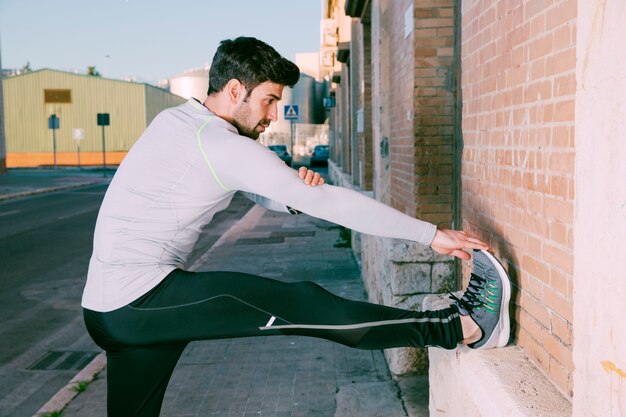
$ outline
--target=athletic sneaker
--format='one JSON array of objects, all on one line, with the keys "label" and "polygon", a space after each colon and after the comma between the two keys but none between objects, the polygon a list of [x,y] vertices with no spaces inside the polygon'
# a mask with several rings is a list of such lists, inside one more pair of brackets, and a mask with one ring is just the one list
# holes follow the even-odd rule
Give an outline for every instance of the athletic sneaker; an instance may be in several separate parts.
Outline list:
[{"label": "athletic sneaker", "polygon": [[477,342],[467,345],[475,349],[486,349],[507,346],[510,334],[509,306],[510,294],[510,280],[505,270],[492,254],[484,250],[475,250],[473,258],[473,271],[467,288],[461,299],[451,294],[451,296],[461,315],[469,315],[478,325],[483,335]]}]

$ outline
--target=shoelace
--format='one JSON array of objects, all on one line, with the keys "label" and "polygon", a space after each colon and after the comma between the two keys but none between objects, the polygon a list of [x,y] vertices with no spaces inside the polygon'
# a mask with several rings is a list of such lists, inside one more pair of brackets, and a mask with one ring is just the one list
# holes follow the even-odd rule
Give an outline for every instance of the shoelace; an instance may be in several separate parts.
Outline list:
[{"label": "shoelace", "polygon": [[481,298],[483,297],[481,290],[484,290],[487,280],[477,275],[472,273],[470,279],[467,289],[460,299],[449,291],[448,291],[450,298],[455,301],[470,313],[475,309],[486,304]]}]

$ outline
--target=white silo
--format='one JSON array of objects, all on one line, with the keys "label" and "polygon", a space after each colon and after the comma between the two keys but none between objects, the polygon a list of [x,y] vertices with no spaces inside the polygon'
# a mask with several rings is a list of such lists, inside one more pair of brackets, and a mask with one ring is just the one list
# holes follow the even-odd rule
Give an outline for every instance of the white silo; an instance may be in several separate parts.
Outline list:
[{"label": "white silo", "polygon": [[190,69],[170,79],[169,80],[169,89],[171,93],[175,94],[188,99],[194,97],[202,102],[205,100],[208,87],[209,71],[209,67],[205,66],[204,68],[198,69]]}]

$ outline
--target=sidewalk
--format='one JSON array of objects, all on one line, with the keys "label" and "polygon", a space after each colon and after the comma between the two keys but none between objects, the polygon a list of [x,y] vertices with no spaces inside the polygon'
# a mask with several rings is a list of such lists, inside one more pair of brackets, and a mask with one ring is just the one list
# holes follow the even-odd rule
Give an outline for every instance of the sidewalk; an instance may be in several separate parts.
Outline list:
[{"label": "sidewalk", "polygon": [[0,174],[0,201],[13,198],[70,188],[99,183],[108,182],[113,175],[113,171],[109,170],[106,177],[103,176],[101,169],[89,168],[80,169],[63,167],[55,170],[51,168],[27,169],[9,169],[7,174]]},{"label": "sidewalk", "polygon": [[[313,338],[279,336],[194,342],[190,344],[181,358],[168,387],[161,415],[169,417],[216,416],[330,417],[335,415],[358,417],[374,416],[387,417],[406,416],[396,384],[392,379],[381,351],[364,351]],[[294,216],[270,212],[256,205],[213,246],[209,253],[195,262],[191,269],[207,270],[212,269],[237,270],[289,281],[314,280],[336,294],[355,299],[365,299],[359,270],[350,250],[333,247],[339,236],[336,226],[304,215]],[[106,368],[85,390],[74,398],[62,413],[62,417],[105,417]]]},{"label": "sidewalk", "polygon": [[[325,417],[401,417],[408,416],[427,416],[428,389],[425,377],[403,378],[396,382],[392,379],[381,351],[364,351],[313,338],[280,336],[195,342],[189,345],[178,364],[168,387],[161,415],[165,417],[219,416]],[[339,237],[338,226],[304,215],[295,216],[267,211],[256,205],[214,244],[209,251],[191,262],[190,269],[201,270],[215,269],[236,270],[289,281],[313,280],[336,294],[353,299],[366,299],[359,272],[351,250],[333,246]],[[46,405],[48,413],[63,408],[62,417],[106,417],[106,360],[101,354]],[[109,181],[112,173],[105,178],[99,170],[57,169],[19,169],[0,176],[0,200]],[[84,391],[77,394],[74,389],[79,381],[91,381]]]}]

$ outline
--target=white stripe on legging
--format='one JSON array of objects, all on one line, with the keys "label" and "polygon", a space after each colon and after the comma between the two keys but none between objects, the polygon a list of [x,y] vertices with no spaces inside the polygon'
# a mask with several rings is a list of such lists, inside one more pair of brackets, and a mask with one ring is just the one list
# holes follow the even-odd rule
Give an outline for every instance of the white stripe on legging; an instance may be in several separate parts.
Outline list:
[{"label": "white stripe on legging", "polygon": [[348,330],[389,325],[405,324],[412,323],[449,323],[453,319],[459,317],[459,313],[454,313],[445,318],[414,318],[393,320],[369,322],[345,325],[312,325],[300,324],[284,325],[259,327],[260,330],[301,329],[328,330]]}]

